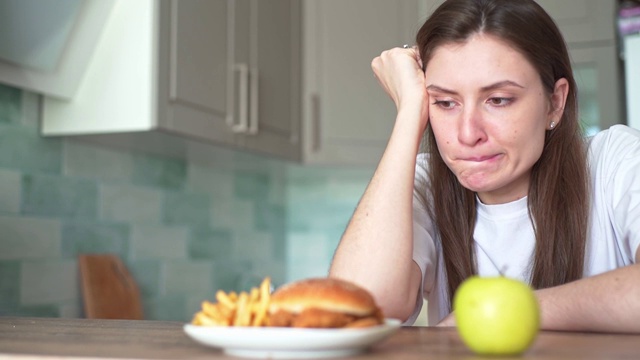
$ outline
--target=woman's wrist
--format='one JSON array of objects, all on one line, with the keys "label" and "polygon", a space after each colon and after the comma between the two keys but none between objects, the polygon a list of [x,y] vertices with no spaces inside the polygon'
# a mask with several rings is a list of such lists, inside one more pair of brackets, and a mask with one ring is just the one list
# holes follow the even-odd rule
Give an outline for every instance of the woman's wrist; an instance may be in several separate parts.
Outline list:
[{"label": "woman's wrist", "polygon": [[423,104],[415,102],[411,103],[406,103],[398,108],[398,111],[394,127],[394,129],[401,128],[415,135],[416,139],[420,140],[426,128],[427,120],[428,116],[425,109],[423,109]]}]

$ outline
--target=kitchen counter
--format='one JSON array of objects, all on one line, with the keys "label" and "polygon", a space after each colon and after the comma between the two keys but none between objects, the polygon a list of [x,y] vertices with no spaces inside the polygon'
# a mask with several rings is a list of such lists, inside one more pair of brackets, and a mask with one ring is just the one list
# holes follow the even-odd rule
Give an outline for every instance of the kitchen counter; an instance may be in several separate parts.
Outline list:
[{"label": "kitchen counter", "polygon": [[[217,349],[197,344],[183,333],[183,323],[177,322],[119,320],[104,320],[0,317],[0,359],[59,359],[71,357],[77,359],[238,359],[226,355]],[[542,331],[534,344],[523,356],[527,359],[593,359],[638,358],[640,351],[640,335],[604,334]],[[372,347],[370,351],[350,358],[359,359],[477,359],[462,343],[455,329],[424,327],[403,327],[388,339]]]}]

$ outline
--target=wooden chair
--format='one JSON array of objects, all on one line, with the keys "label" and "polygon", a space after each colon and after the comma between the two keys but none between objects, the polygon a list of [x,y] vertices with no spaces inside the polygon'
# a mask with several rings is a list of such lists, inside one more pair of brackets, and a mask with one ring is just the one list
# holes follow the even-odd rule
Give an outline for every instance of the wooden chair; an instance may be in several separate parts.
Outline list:
[{"label": "wooden chair", "polygon": [[124,264],[117,255],[109,254],[83,254],[78,257],[85,316],[92,319],[144,319],[138,286]]}]

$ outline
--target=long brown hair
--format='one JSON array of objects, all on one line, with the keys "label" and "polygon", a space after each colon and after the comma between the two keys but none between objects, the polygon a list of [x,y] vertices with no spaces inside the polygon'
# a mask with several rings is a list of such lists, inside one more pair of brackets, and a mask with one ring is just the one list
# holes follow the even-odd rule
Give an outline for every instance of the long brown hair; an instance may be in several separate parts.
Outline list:
[{"label": "long brown hair", "polygon": [[[533,166],[528,197],[529,215],[535,232],[536,244],[531,270],[530,284],[535,288],[546,288],[579,279],[583,273],[588,220],[589,190],[585,144],[577,116],[577,92],[566,45],[560,32],[548,14],[532,0],[446,0],[428,19],[417,34],[417,44],[425,67],[436,48],[444,44],[465,42],[471,35],[480,32],[498,37],[512,46],[525,56],[538,72],[544,86],[550,96],[558,79],[565,78],[569,84],[569,91],[561,121],[555,129],[546,132],[544,148],[540,158]],[[476,219],[476,194],[462,187],[440,156],[432,129],[428,126],[425,135],[426,152],[430,154],[428,162],[429,174],[425,198],[430,198],[428,209],[436,224],[443,255],[450,300],[462,281],[477,272],[473,235]]]}]

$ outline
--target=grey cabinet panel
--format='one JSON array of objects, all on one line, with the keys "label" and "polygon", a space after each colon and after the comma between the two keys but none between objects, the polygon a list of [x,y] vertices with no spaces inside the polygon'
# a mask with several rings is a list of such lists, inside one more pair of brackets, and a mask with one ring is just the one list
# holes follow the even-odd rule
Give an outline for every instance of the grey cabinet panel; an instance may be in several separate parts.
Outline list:
[{"label": "grey cabinet panel", "polygon": [[[290,160],[301,160],[300,124],[300,3],[296,0],[273,0],[267,1],[243,0],[238,2],[245,12],[247,3],[249,15],[243,17],[248,19],[248,41],[236,41],[236,54],[244,52],[248,54],[249,83],[248,125],[240,140],[244,148],[277,155]],[[241,32],[244,36],[246,28]]]},{"label": "grey cabinet panel", "polygon": [[420,1],[354,0],[304,0],[303,21],[304,25],[303,80],[303,107],[305,130],[305,160],[310,163],[335,164],[353,164],[372,165],[377,163],[385,147],[395,120],[395,106],[377,83],[370,66],[372,60],[384,50],[412,42],[420,25]]},{"label": "grey cabinet panel", "polygon": [[233,114],[231,107],[232,93],[230,88],[231,76],[230,71],[228,1],[188,0],[170,0],[161,3],[159,18],[158,38],[159,44],[158,57],[159,65],[157,90],[158,94],[158,126],[173,133],[208,141],[226,144],[234,144],[236,140],[231,125]]},{"label": "grey cabinet panel", "polygon": [[169,41],[171,45],[171,66],[170,70],[171,88],[170,97],[172,101],[184,102],[221,114],[226,114],[228,62],[227,39],[227,7],[225,1],[202,1],[184,0],[171,2],[171,37]]}]

